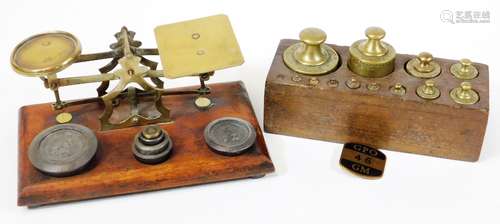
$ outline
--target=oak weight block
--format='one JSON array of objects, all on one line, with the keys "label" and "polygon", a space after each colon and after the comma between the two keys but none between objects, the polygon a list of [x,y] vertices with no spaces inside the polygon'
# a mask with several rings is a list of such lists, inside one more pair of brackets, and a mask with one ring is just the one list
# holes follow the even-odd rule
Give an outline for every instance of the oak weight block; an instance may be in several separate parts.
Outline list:
[{"label": "oak weight block", "polygon": [[[359,75],[351,71],[348,66],[349,50],[347,46],[328,45],[338,53],[340,59],[337,68],[325,74],[312,76],[299,73],[291,69],[284,63],[283,54],[288,47],[299,42],[299,40],[285,39],[280,42],[266,80],[264,115],[264,128],[266,132],[341,143],[354,142],[390,150],[468,161],[478,161],[487,124],[489,111],[489,77],[487,64],[473,63],[479,74],[474,79],[467,80],[479,97],[479,101],[470,105],[456,103],[449,94],[464,82],[452,74],[451,67],[459,61],[439,58],[433,58],[434,62],[440,65],[441,71],[439,75],[430,79],[421,78],[410,75],[405,68],[407,62],[417,57],[415,55],[395,54],[394,71],[382,77],[370,77]],[[417,95],[417,89],[425,84],[429,79],[440,90],[440,96],[434,99],[425,99]]]}]

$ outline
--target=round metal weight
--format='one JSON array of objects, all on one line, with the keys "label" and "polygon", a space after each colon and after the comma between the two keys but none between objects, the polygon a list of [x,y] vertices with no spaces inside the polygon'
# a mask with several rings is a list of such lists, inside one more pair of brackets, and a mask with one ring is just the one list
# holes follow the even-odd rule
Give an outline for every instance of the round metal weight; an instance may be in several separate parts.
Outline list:
[{"label": "round metal weight", "polygon": [[253,126],[248,122],[239,118],[229,117],[224,117],[210,122],[206,127],[204,131],[204,137],[206,142],[214,152],[228,156],[235,156],[244,153],[253,147],[256,137],[256,132]]},{"label": "round metal weight", "polygon": [[[135,136],[134,145],[133,143],[132,150],[134,155],[137,160],[143,163],[150,164],[157,164],[163,162],[168,159],[172,151],[172,141],[168,134],[163,131],[159,126],[149,126]],[[146,133],[153,128],[160,133],[153,135]]]},{"label": "round metal weight", "polygon": [[34,167],[45,174],[52,176],[68,176],[76,174],[85,169],[90,163],[96,154],[98,145],[97,139],[94,133],[88,128],[84,126],[76,124],[59,124],[46,129],[37,135],[30,144],[28,153],[29,159]]}]

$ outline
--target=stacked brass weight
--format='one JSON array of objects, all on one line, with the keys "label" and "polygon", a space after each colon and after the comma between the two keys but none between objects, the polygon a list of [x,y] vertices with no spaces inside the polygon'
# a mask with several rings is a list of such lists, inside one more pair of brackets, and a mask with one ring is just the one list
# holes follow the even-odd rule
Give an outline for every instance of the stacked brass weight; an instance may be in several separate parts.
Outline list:
[{"label": "stacked brass weight", "polygon": [[286,49],[283,55],[283,59],[286,65],[291,69],[296,72],[308,75],[322,75],[333,71],[338,66],[339,58],[337,52],[330,47],[324,44],[327,36],[325,32],[317,28],[307,28],[302,30],[299,35],[301,42],[292,45]]},{"label": "stacked brass weight", "polygon": [[143,163],[150,164],[155,164],[160,163],[167,160],[172,151],[172,141],[168,134],[164,131],[157,125],[150,125],[145,128],[135,136],[135,138],[132,150],[134,155],[137,160]]},{"label": "stacked brass weight", "polygon": [[396,53],[394,48],[390,45],[381,41],[385,36],[385,31],[378,27],[368,27],[365,32],[367,39],[360,40],[353,43],[349,49],[350,56],[348,60],[348,68],[355,73],[362,76],[374,78],[386,76],[394,70]]}]

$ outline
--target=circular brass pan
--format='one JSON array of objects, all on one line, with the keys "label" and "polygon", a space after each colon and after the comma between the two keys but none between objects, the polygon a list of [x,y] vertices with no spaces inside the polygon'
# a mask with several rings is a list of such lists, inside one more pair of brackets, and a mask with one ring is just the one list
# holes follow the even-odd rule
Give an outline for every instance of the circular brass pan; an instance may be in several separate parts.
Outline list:
[{"label": "circular brass pan", "polygon": [[431,67],[435,68],[432,71],[428,72],[421,72],[415,69],[415,66],[418,66],[420,62],[419,62],[418,58],[413,58],[407,62],[405,68],[408,73],[413,76],[418,78],[422,78],[426,79],[433,78],[437,76],[441,73],[441,68],[439,64],[433,61],[429,62]]},{"label": "circular brass pan", "polygon": [[291,69],[296,72],[308,75],[322,75],[330,72],[334,70],[337,66],[339,62],[339,57],[337,53],[330,47],[326,45],[321,45],[321,50],[325,51],[324,53],[329,56],[325,63],[318,65],[305,65],[301,63],[295,59],[294,54],[299,48],[305,48],[304,43],[300,42],[292,45],[286,49],[283,55],[283,59],[286,65]]},{"label": "circular brass pan", "polygon": [[31,77],[57,73],[70,65],[78,58],[81,53],[81,47],[80,43],[76,37],[69,33],[61,31],[55,31],[34,35],[24,40],[16,46],[11,56],[11,64],[13,68],[17,73]]}]

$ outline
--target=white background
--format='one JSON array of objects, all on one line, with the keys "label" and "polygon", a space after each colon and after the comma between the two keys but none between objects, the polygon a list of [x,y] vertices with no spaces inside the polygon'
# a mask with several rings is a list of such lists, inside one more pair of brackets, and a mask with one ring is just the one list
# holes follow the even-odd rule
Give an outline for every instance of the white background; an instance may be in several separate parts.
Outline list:
[{"label": "white background", "polygon": [[[500,87],[499,70],[499,6],[493,1],[371,1],[363,3],[350,0],[336,1],[238,1],[232,0],[210,1],[156,1],[138,0],[134,2],[116,1],[6,1],[0,3],[1,100],[0,197],[0,223],[185,223],[359,223],[364,222],[383,223],[500,223],[500,167],[498,101]],[[480,160],[475,163],[457,161],[386,151],[388,160],[384,177],[376,181],[360,179],[345,172],[338,164],[342,144],[337,144],[269,134],[264,134],[277,172],[262,179],[235,181],[71,203],[32,209],[16,206],[17,184],[17,130],[18,108],[23,105],[53,101],[52,93],[44,88],[40,80],[17,75],[10,68],[9,57],[12,50],[19,41],[33,34],[51,30],[64,30],[74,34],[82,41],[83,54],[108,50],[108,45],[114,41],[113,35],[123,25],[137,32],[136,39],[141,40],[144,47],[155,47],[154,26],[207,16],[221,13],[228,14],[246,61],[242,66],[217,72],[211,83],[236,80],[244,80],[258,118],[262,126],[264,83],[279,40],[285,38],[297,38],[301,28],[313,26],[323,29],[328,35],[327,42],[342,45],[349,45],[356,40],[364,38],[364,28],[374,25],[383,27],[387,33],[385,40],[394,46],[397,52],[415,54],[421,51],[429,51],[437,57],[456,59],[465,57],[490,65],[490,118]],[[441,21],[440,14],[442,10],[461,11],[490,11],[491,21],[487,24],[449,24]],[[61,89],[63,98],[70,99],[94,96],[96,84]],[[93,74],[104,61],[73,66],[62,73],[68,74]],[[188,78],[166,82],[170,86],[194,85],[197,80]]]}]

